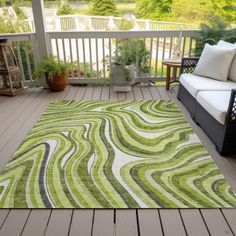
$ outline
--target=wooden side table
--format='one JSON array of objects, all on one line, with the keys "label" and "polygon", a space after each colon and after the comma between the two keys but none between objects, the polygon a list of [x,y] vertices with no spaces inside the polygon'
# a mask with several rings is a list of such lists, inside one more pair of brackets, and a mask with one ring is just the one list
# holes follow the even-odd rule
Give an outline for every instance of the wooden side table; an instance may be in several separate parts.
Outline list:
[{"label": "wooden side table", "polygon": [[[165,59],[167,60],[163,60],[162,63],[164,65],[167,67],[166,78],[166,90],[169,90],[170,84],[174,82],[178,82],[177,77],[177,69],[180,68],[181,68],[181,59]],[[171,78],[171,68],[173,68],[173,77],[171,81]]]}]

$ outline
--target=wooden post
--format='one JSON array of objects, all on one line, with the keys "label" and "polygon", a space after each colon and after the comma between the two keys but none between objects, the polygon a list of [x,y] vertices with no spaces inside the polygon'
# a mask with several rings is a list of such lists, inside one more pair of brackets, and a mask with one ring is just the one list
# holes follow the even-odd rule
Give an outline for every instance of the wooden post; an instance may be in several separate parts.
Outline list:
[{"label": "wooden post", "polygon": [[[44,8],[44,4],[43,0],[32,0],[32,6],[34,21],[35,28],[36,34],[37,43],[39,51],[38,49],[38,51],[39,59],[43,59],[41,58],[48,56],[48,47],[49,49],[47,42],[46,30],[44,18],[44,11],[43,13]],[[43,78],[43,87],[47,88],[45,78]]]}]

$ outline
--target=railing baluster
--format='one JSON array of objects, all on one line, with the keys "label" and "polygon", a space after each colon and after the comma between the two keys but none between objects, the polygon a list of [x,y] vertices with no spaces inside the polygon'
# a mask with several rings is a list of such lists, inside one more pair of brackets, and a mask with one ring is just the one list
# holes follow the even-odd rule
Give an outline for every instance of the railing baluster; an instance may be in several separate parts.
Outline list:
[{"label": "railing baluster", "polygon": [[153,38],[150,39],[150,44],[149,59],[149,81],[151,81],[151,73],[152,61],[152,57],[153,43]]},{"label": "railing baluster", "polygon": [[111,38],[109,38],[109,62],[111,66],[112,58],[112,51],[111,42]]},{"label": "railing baluster", "polygon": [[116,50],[115,48],[115,54],[117,58],[118,53],[117,49],[118,51],[118,39],[116,37],[115,41],[116,47],[115,45]]},{"label": "railing baluster", "polygon": [[69,41],[70,55],[70,60],[72,64],[73,62],[73,57],[72,44],[72,40],[70,37]]},{"label": "railing baluster", "polygon": [[92,78],[93,71],[93,67],[91,66],[93,66],[92,55],[92,51],[91,38],[89,38],[89,52],[90,58],[89,56],[90,60],[90,78]]},{"label": "railing baluster", "polygon": [[63,57],[64,62],[66,62],[66,57],[65,44],[64,40],[65,40],[63,37],[62,41],[63,55],[64,59]]},{"label": "railing baluster", "polygon": [[32,72],[30,62],[28,51],[27,44],[28,43],[24,42],[24,47],[26,59],[27,68],[28,72],[29,80],[32,81]]},{"label": "railing baluster", "polygon": [[33,61],[34,69],[36,69],[36,64],[39,62],[38,49],[36,45],[36,42],[35,35],[30,35],[30,40],[32,45]]},{"label": "railing baluster", "polygon": [[79,51],[78,40],[80,39],[76,38],[75,41],[76,39],[76,54],[77,58],[76,56],[77,60],[77,76],[80,80],[81,77],[80,72],[80,59],[79,55],[80,49]]},{"label": "railing baluster", "polygon": [[56,52],[58,59],[59,61],[60,59],[59,48],[58,43],[58,39],[56,37],[55,41],[56,45]]},{"label": "railing baluster", "polygon": [[108,62],[106,62],[105,47],[105,41],[103,37],[102,40],[102,46],[103,60],[103,77],[105,80],[106,77],[106,73],[105,71],[106,67],[106,63]]},{"label": "railing baluster", "polygon": [[136,40],[136,66],[137,76],[140,77],[139,66],[139,53],[138,55],[139,43],[140,42],[138,37]]},{"label": "railing baluster", "polygon": [[194,38],[190,37],[189,50],[188,56],[189,58],[192,54],[192,49],[193,39]]},{"label": "railing baluster", "polygon": [[[165,59],[165,54],[166,42],[166,38],[165,36],[163,41],[163,45],[162,49],[163,47],[162,56],[162,60]],[[163,79],[163,66],[162,64],[161,71],[161,76]]]},{"label": "railing baluster", "polygon": [[155,75],[154,75],[156,79],[158,71],[158,66],[159,62],[158,64],[159,52],[159,38],[156,38],[156,52],[155,67]]},{"label": "railing baluster", "polygon": [[83,56],[84,70],[84,78],[87,79],[87,74],[86,61],[85,46],[85,40],[86,39],[82,38],[82,44],[83,52]]},{"label": "railing baluster", "polygon": [[170,39],[169,53],[169,58],[171,58],[172,54],[173,38],[172,36]]},{"label": "railing baluster", "polygon": [[22,74],[22,79],[24,83],[26,81],[25,76],[24,68],[23,67],[22,58],[20,50],[20,45],[18,41],[16,42],[17,52],[17,57],[18,61]]},{"label": "railing baluster", "polygon": [[186,56],[185,55],[185,51],[186,41],[186,37],[184,37],[183,42],[182,53],[182,57]]},{"label": "railing baluster", "polygon": [[[146,38],[143,38],[144,45],[144,49],[142,57],[142,64],[145,65],[146,61],[146,57],[145,59],[146,55],[145,57],[146,43]],[[144,73],[144,71],[142,71],[142,75],[144,80],[145,83],[147,79],[147,75],[148,74]]]},{"label": "railing baluster", "polygon": [[98,80],[99,74],[99,66],[98,53],[98,40],[96,37],[95,41],[96,39],[96,77]]}]

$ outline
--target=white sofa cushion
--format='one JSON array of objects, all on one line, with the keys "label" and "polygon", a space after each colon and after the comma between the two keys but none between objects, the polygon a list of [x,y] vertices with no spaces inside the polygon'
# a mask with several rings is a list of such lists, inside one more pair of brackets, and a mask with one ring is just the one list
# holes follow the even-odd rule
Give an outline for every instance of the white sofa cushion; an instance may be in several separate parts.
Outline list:
[{"label": "white sofa cushion", "polygon": [[214,79],[223,81],[227,81],[230,67],[233,59],[235,55],[236,50],[222,47],[212,46],[208,44],[206,44],[201,55],[201,56],[195,69],[192,74],[208,77]]},{"label": "white sofa cushion", "polygon": [[228,109],[229,103],[230,101],[231,91],[199,91],[197,95],[197,102],[212,116],[219,122],[224,125],[225,124],[226,116]]},{"label": "white sofa cushion", "polygon": [[226,82],[214,80],[209,78],[204,77],[191,74],[182,74],[180,78],[180,82],[191,95],[195,98],[196,98],[198,92],[201,91],[231,91],[232,89],[236,89],[236,83],[231,81],[226,81]]},{"label": "white sofa cushion", "polygon": [[[236,82],[236,55],[235,55],[229,70],[228,78],[231,80]],[[227,48],[236,49],[236,43],[234,44],[226,42],[222,40],[220,40],[217,45],[217,46]]]}]

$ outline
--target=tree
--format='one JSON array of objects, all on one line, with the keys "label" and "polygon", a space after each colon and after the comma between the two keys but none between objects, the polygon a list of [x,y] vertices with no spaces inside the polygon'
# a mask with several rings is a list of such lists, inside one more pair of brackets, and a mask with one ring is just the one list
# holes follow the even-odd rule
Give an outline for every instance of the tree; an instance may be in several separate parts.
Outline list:
[{"label": "tree", "polygon": [[188,0],[174,0],[172,6],[171,18],[175,20],[178,20],[184,22],[192,22],[199,23],[205,20],[209,14],[213,13],[213,7],[212,0],[200,0],[196,1]]},{"label": "tree", "polygon": [[164,20],[188,22],[195,23],[199,24],[201,22],[205,22],[208,15],[213,14],[220,17],[224,20],[226,20],[232,23],[236,21],[236,0],[200,0],[196,1],[190,0],[149,0],[151,1],[143,0],[136,0],[136,13],[140,18],[144,18],[156,20]]},{"label": "tree", "polygon": [[93,0],[92,3],[91,7],[90,14],[94,15],[107,16],[116,16],[118,15],[116,7],[116,3],[114,1],[110,0]]},{"label": "tree", "polygon": [[172,1],[173,0],[149,0],[151,1],[143,0],[136,0],[136,15],[137,13],[138,17],[143,18],[157,20],[163,20],[168,18],[171,11]]},{"label": "tree", "polygon": [[234,0],[212,0],[212,2],[215,12],[216,15],[220,16],[224,19],[229,21],[230,22],[236,22],[236,1]]},{"label": "tree", "polygon": [[200,31],[196,34],[195,38],[197,42],[195,53],[196,56],[200,56],[203,49],[206,43],[213,45],[217,44],[217,43],[220,39],[224,40],[228,42],[235,43],[236,41],[236,28],[234,29],[228,29],[229,23],[223,20],[222,19],[221,17],[213,15],[209,15],[207,18],[207,23],[202,23],[201,26],[201,31]]}]

